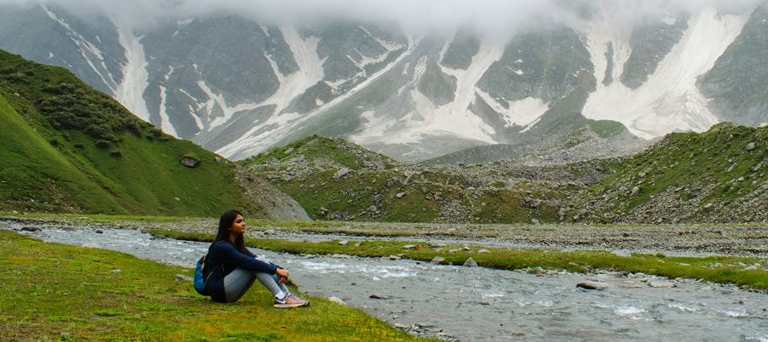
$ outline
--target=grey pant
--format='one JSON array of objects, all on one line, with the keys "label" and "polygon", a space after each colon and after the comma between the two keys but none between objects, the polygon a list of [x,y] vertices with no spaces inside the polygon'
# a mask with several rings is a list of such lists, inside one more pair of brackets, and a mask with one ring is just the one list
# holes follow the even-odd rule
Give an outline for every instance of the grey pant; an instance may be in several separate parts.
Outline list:
[{"label": "grey pant", "polygon": [[234,302],[240,299],[247,291],[257,278],[276,298],[282,299],[289,291],[285,286],[279,282],[280,278],[277,274],[272,275],[267,273],[250,271],[241,268],[237,268],[226,276],[223,281],[224,285],[226,300],[228,302]]}]

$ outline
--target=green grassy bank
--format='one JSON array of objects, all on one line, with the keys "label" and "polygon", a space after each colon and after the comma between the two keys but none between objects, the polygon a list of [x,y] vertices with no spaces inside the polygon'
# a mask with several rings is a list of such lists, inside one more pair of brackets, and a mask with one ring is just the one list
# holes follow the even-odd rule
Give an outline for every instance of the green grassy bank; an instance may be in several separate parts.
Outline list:
[{"label": "green grassy bank", "polygon": [[117,252],[45,243],[8,231],[0,230],[0,334],[2,341],[415,341],[419,339],[396,330],[358,310],[339,305],[320,298],[311,298],[312,304],[306,308],[284,310],[272,308],[271,297],[265,288],[254,286],[239,302],[232,304],[219,304],[197,294],[189,282],[176,280],[174,274],[192,275],[190,269],[163,265]]},{"label": "green grassy bank", "polygon": [[[301,242],[251,238],[246,241],[249,246],[280,252],[300,254],[343,254],[367,257],[385,257],[394,255],[415,260],[429,261],[437,257],[445,258],[442,263],[463,264],[470,256],[481,266],[499,269],[513,270],[535,268],[576,272],[587,272],[595,270],[606,270],[647,274],[677,278],[699,279],[719,283],[730,283],[756,290],[768,291],[768,271],[764,270],[764,258],[727,256],[689,257],[667,256],[660,254],[633,254],[629,256],[620,256],[607,251],[584,250],[576,251],[565,251],[545,249],[511,249],[487,248],[481,253],[481,247],[458,245],[432,246],[424,242],[382,241],[365,241],[343,244],[337,241],[315,242]],[[198,241],[210,241],[215,237],[211,234],[189,233],[160,230],[147,230],[148,233],[158,236]]]}]

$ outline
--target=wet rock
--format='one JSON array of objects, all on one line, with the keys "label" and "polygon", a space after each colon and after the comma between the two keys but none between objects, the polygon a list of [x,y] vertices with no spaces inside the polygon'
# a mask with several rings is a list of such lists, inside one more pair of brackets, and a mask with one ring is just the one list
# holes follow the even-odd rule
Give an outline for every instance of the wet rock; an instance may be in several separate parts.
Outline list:
[{"label": "wet rock", "polygon": [[391,255],[387,258],[390,260],[399,260],[402,258],[399,256],[395,255]]},{"label": "wet rock", "polygon": [[35,232],[42,231],[42,229],[37,227],[30,227],[26,226],[21,228],[21,231],[31,232]]},{"label": "wet rock", "polygon": [[585,281],[577,284],[576,287],[585,289],[590,290],[603,290],[607,288],[607,284],[603,283],[589,281]]},{"label": "wet rock", "polygon": [[677,287],[675,283],[670,282],[660,281],[649,281],[647,286],[654,288],[672,288]]},{"label": "wet rock", "polygon": [[103,230],[99,229],[95,230],[95,233],[99,234],[103,234],[104,233]]},{"label": "wet rock", "polygon": [[621,288],[632,288],[636,289],[639,288],[643,288],[643,286],[634,281],[630,280],[625,280],[627,281],[623,281],[619,286]]},{"label": "wet rock", "polygon": [[340,298],[333,296],[334,297],[329,297],[328,300],[335,303],[345,306],[347,306],[347,303]]},{"label": "wet rock", "polygon": [[478,266],[478,265],[474,259],[470,257],[464,262],[463,266],[472,267],[474,267]]},{"label": "wet rock", "polygon": [[435,257],[430,261],[435,264],[440,264],[444,262],[445,260],[445,258],[441,257]]}]

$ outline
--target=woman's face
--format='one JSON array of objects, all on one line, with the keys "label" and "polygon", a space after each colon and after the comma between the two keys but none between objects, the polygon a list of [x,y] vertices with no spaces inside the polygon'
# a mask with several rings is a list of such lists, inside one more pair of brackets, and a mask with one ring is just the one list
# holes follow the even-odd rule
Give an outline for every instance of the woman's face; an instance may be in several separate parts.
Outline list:
[{"label": "woman's face", "polygon": [[233,233],[244,234],[246,225],[243,216],[239,215],[237,215],[230,229],[230,231],[235,232]]}]

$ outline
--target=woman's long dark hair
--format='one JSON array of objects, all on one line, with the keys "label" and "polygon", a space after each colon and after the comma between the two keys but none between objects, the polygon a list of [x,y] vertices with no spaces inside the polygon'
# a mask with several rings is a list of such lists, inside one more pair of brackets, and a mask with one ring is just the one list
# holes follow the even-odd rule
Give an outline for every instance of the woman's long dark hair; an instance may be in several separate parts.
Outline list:
[{"label": "woman's long dark hair", "polygon": [[[224,213],[220,218],[217,235],[213,242],[214,244],[218,241],[225,240],[229,240],[230,233],[230,229],[238,215],[245,217],[242,213],[237,210],[231,210]],[[234,242],[235,247],[241,252],[245,252],[246,248],[244,242],[243,234],[239,235]]]}]

